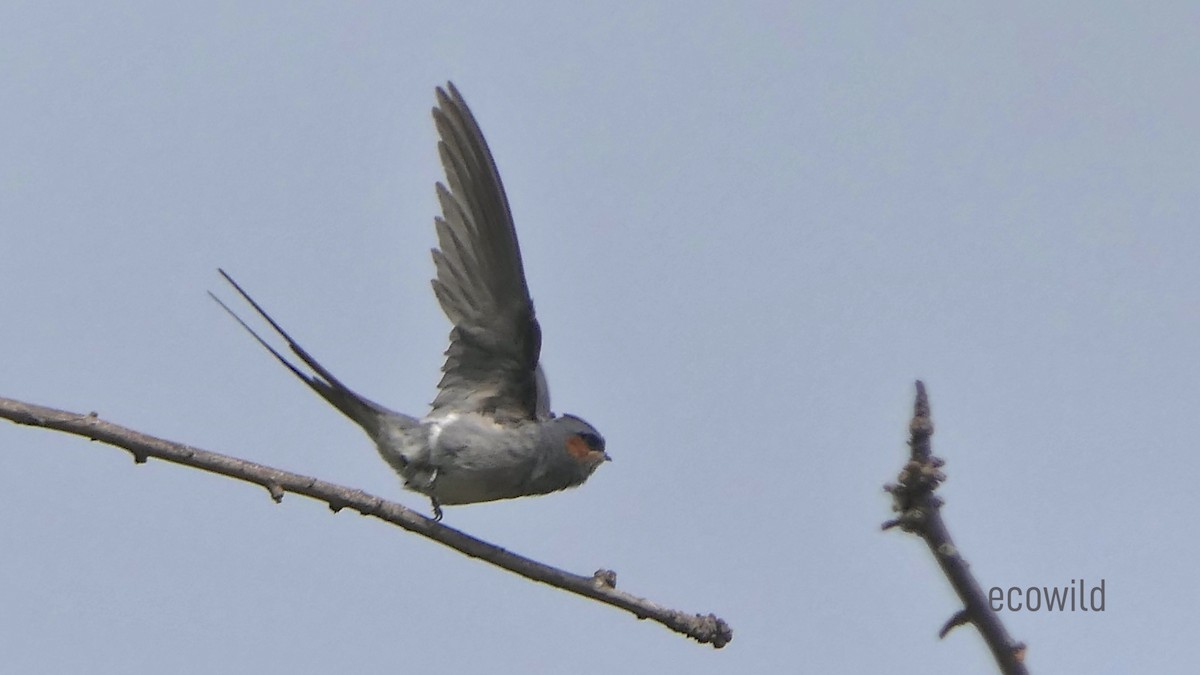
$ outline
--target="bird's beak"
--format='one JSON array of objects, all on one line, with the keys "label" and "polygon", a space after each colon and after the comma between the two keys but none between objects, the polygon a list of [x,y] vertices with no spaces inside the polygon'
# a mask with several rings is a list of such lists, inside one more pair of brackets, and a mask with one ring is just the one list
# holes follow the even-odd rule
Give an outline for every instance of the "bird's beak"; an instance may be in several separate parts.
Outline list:
[{"label": "bird's beak", "polygon": [[605,453],[603,457],[603,461],[612,461],[612,460],[611,456],[606,453]]}]

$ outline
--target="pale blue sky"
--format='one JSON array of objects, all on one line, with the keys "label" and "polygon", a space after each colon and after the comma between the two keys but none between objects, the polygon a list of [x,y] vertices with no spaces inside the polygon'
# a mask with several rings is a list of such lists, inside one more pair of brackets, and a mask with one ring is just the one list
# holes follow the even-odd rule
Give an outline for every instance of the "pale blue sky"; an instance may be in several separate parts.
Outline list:
[{"label": "pale blue sky", "polygon": [[1193,3],[825,3],[679,4],[213,3],[188,8],[148,3],[4,3],[0,17],[0,395],[102,416],[143,431],[354,486],[425,509],[421,497],[405,493],[361,432],[280,368],[205,297],[225,266],[334,372],[367,396],[418,415],[433,396],[448,328],[428,286],[439,165],[430,113],[434,86],[453,78],[481,121],[507,186],[540,319],[555,410],[583,415],[605,434],[613,458],[581,489],[547,497],[448,509],[447,524],[579,574],[612,567],[624,589],[683,610],[719,614],[735,627],[735,641],[718,653],[625,614],[495,570],[382,524],[292,496],[276,507],[261,489],[155,461],[136,468],[125,452],[58,434],[0,424],[0,671],[33,673],[394,672],[510,673],[993,672],[984,645],[970,629],[935,638],[958,604],[917,538],[877,530],[890,508],[880,488],[901,467],[914,378],[927,381],[947,473],[945,516],[983,585],[1052,585],[1106,579],[1106,613],[1008,615],[1036,673],[1187,672],[1200,658],[1194,611],[1200,380],[1200,125],[1200,12]]}]

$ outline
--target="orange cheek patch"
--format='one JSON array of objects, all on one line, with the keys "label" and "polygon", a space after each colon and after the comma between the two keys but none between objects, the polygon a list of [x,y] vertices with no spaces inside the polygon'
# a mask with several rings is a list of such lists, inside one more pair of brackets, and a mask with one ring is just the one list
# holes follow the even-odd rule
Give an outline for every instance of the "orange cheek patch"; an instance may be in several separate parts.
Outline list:
[{"label": "orange cheek patch", "polygon": [[566,443],[567,452],[578,461],[584,461],[591,451],[587,443],[580,436],[571,436]]}]

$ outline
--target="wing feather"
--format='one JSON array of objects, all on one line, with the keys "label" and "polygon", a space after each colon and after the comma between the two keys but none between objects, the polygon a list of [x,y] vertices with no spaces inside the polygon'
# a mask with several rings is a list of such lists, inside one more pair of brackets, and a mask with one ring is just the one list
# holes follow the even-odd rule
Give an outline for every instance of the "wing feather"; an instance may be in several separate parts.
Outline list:
[{"label": "wing feather", "polygon": [[447,181],[436,185],[443,216],[434,219],[439,247],[432,252],[437,276],[432,282],[436,297],[453,326],[438,394],[433,403],[433,411],[469,411],[494,415],[501,423],[542,418],[548,415],[548,395],[538,369],[541,334],[527,286],[514,224],[499,173],[480,129],[462,97],[452,83],[444,90],[439,87],[433,115],[440,138],[438,149]]}]

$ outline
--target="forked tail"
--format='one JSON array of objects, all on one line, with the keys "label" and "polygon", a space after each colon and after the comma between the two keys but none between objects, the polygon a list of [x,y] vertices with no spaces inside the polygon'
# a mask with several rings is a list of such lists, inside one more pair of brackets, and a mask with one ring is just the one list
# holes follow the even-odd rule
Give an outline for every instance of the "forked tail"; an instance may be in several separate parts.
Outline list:
[{"label": "forked tail", "polygon": [[211,291],[210,296],[284,366],[328,402],[364,429],[373,440],[379,437],[382,418],[389,417],[417,425],[416,419],[391,410],[359,395],[347,387],[303,349],[225,270],[219,269],[219,273],[238,293],[273,329],[287,344],[291,351],[316,374],[308,374],[291,362],[272,346]]}]

